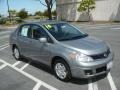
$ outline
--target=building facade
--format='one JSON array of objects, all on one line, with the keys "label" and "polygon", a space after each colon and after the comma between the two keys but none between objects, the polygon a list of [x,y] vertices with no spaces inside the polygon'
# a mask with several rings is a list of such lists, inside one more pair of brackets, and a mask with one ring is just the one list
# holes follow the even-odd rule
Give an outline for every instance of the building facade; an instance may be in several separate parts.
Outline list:
[{"label": "building facade", "polygon": [[[95,6],[96,6],[94,10],[91,11],[90,16],[91,21],[120,21],[120,0],[95,0]],[[57,19],[59,20],[74,21],[88,21],[89,19],[88,15],[86,13],[78,12],[77,9],[79,5],[81,0],[57,0],[56,3],[57,15]]]}]

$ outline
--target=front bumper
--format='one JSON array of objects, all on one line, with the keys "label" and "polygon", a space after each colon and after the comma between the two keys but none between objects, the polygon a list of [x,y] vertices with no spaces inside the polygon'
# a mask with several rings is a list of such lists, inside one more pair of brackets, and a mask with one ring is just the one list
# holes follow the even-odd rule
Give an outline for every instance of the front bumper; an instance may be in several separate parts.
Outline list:
[{"label": "front bumper", "polygon": [[106,73],[108,73],[110,70],[112,66],[113,61],[113,57],[114,57],[113,53],[110,53],[110,54],[107,58],[99,60],[97,60],[93,62],[83,63],[85,62],[78,62],[80,63],[76,62],[79,63],[77,65],[72,67],[71,70],[72,76],[78,78],[88,78],[92,77]]}]

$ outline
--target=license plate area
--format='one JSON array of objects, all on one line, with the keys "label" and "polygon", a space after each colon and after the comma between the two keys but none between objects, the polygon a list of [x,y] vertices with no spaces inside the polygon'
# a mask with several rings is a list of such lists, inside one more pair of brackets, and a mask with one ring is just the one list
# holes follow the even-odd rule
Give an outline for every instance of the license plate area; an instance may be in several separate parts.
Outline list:
[{"label": "license plate area", "polygon": [[111,69],[113,65],[113,62],[112,61],[108,63],[107,66],[107,70]]}]

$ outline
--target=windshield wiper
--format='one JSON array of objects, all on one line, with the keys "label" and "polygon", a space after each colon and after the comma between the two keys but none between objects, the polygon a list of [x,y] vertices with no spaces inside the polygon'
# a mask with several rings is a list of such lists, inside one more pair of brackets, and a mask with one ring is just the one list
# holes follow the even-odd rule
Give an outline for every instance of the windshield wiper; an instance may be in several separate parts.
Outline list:
[{"label": "windshield wiper", "polygon": [[59,41],[64,41],[69,40],[80,39],[88,36],[88,34],[82,34],[84,35],[80,35],[68,38],[59,39]]},{"label": "windshield wiper", "polygon": [[80,39],[88,36],[88,34],[84,34],[82,35],[76,36],[69,38],[72,39]]},{"label": "windshield wiper", "polygon": [[61,41],[72,40],[70,38],[66,38],[62,39],[57,40],[59,41]]}]

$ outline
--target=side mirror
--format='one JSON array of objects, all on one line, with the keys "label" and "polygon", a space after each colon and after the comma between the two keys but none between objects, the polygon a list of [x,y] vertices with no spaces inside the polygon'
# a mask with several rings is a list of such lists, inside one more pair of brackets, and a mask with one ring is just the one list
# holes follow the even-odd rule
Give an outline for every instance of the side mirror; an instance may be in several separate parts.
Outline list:
[{"label": "side mirror", "polygon": [[47,43],[47,38],[43,37],[38,39],[40,40],[39,41],[42,43]]}]

